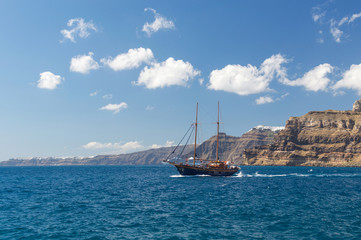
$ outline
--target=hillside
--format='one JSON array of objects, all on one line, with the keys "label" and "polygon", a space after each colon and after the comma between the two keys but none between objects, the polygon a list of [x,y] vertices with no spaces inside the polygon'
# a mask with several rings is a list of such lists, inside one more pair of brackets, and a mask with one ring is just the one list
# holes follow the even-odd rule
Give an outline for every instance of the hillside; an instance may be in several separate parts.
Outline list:
[{"label": "hillside", "polygon": [[[274,129],[270,127],[257,126],[244,134],[240,137],[229,136],[224,133],[220,133],[219,138],[219,159],[233,162],[240,165],[242,158],[242,154],[245,149],[250,148],[257,146],[268,144],[272,142],[274,137],[279,131],[283,127]],[[214,136],[209,139],[201,144],[197,148],[197,156],[204,159],[216,159],[216,136]],[[193,152],[192,150],[187,156],[192,156]]]},{"label": "hillside", "polygon": [[[127,154],[111,155],[100,155],[93,157],[56,158],[41,158],[19,159],[11,159],[7,161],[0,162],[0,166],[55,166],[78,165],[150,165],[161,164],[161,160],[165,158],[173,151],[174,147],[166,147],[162,148],[154,149],[132,153]],[[190,147],[185,148],[189,151]]]},{"label": "hillside", "polygon": [[291,117],[286,123],[285,129],[280,132],[275,138],[274,142],[268,145],[245,150],[243,156],[242,164],[249,165],[279,165],[302,166],[361,166],[361,100],[355,102],[354,106],[352,111],[339,111],[335,110],[317,111],[312,111],[300,117]]},{"label": "hillside", "polygon": [[[161,164],[163,159],[165,158],[173,151],[174,147],[165,147],[167,148],[152,149],[144,151],[126,154],[112,155],[101,155],[93,157],[77,158],[78,157],[70,158],[41,158],[19,159],[11,159],[7,161],[0,162],[0,166],[54,166],[77,165],[152,165]],[[239,137],[229,136],[224,133],[220,134],[219,154],[221,159],[232,161],[237,164],[241,164],[241,156],[243,151],[247,148],[251,148],[255,146],[267,144],[272,142],[274,135],[280,130],[262,126],[258,126]],[[197,148],[197,155],[202,158],[212,159],[216,159],[216,136],[214,136],[201,144]],[[193,146],[186,146],[184,157],[191,156],[193,155]]]}]

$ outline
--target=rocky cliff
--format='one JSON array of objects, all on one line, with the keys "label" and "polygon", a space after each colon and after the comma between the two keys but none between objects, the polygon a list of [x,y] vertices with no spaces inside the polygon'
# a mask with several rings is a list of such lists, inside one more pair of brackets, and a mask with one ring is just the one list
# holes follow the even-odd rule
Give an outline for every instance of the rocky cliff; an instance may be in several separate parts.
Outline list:
[{"label": "rocky cliff", "polygon": [[[241,163],[243,151],[247,148],[251,148],[256,146],[268,144],[272,142],[274,137],[283,127],[272,127],[258,126],[253,128],[246,133],[239,137],[229,136],[224,133],[220,133],[219,138],[219,159],[233,162],[237,164]],[[197,148],[197,156],[204,159],[216,159],[216,136],[214,136],[209,139],[201,144]],[[187,155],[191,156],[193,154],[193,150]]]},{"label": "rocky cliff", "polygon": [[245,150],[243,154],[242,164],[247,165],[277,165],[300,166],[361,166],[361,106],[360,101],[356,101],[352,111],[338,111],[334,110],[320,111],[312,111],[301,117],[291,117],[286,123],[285,129],[279,132],[273,143],[267,145]]}]

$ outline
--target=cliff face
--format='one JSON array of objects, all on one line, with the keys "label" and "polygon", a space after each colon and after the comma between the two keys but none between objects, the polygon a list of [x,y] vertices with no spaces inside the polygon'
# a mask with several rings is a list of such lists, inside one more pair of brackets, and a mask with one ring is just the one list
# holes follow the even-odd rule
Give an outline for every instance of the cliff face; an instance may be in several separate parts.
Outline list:
[{"label": "cliff face", "polygon": [[279,132],[273,143],[268,145],[245,150],[243,156],[242,164],[249,165],[278,165],[301,166],[361,166],[361,112],[357,110],[360,106],[355,103],[353,111],[337,111],[333,110],[321,111],[312,111],[301,117],[291,117],[286,123],[285,129]]},{"label": "cliff face", "polygon": [[[237,164],[241,163],[243,151],[247,148],[251,148],[256,146],[268,144],[272,142],[275,135],[279,130],[271,130],[270,128],[259,126],[252,129],[240,137],[229,136],[223,133],[220,133],[219,138],[219,159],[233,162]],[[205,159],[216,159],[216,136],[214,136],[209,139],[198,146],[196,151],[198,157]],[[190,156],[194,153],[191,150],[186,156]]]}]

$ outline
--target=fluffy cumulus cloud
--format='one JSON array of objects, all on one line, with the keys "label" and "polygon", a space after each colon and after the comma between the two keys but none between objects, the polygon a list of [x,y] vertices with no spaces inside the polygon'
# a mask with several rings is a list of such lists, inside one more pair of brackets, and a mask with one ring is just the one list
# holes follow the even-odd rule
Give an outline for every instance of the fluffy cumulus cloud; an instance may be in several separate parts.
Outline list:
[{"label": "fluffy cumulus cloud", "polygon": [[124,109],[128,108],[128,107],[127,103],[123,102],[122,102],[118,104],[109,104],[100,108],[99,110],[104,110],[111,111],[115,114],[119,112]]},{"label": "fluffy cumulus cloud", "polygon": [[67,26],[71,29],[65,29],[61,30],[62,36],[63,34],[64,39],[68,39],[73,42],[77,42],[75,40],[76,37],[84,38],[86,38],[90,35],[90,31],[97,31],[96,27],[95,26],[92,22],[87,22],[82,18],[73,18],[75,19],[70,19],[67,24]]},{"label": "fluffy cumulus cloud", "polygon": [[89,51],[88,55],[79,55],[71,59],[70,70],[70,71],[74,72],[78,72],[84,74],[86,74],[90,72],[90,70],[95,70],[99,68],[99,64],[93,59],[93,53]]},{"label": "fluffy cumulus cloud", "polygon": [[115,150],[120,152],[125,153],[138,150],[144,148],[140,142],[136,141],[130,141],[126,143],[119,142],[117,143],[103,143],[97,142],[93,141],[95,142],[90,142],[84,145],[83,144],[83,148],[91,150],[97,150],[102,149]]},{"label": "fluffy cumulus cloud", "polygon": [[342,79],[337,82],[336,83],[332,88],[335,90],[337,90],[341,88],[356,90],[360,96],[361,94],[361,64],[357,65],[351,65],[350,69],[344,72],[343,77]]},{"label": "fluffy cumulus cloud", "polygon": [[262,96],[257,99],[256,100],[256,104],[259,105],[269,103],[271,103],[275,101],[270,97],[266,96]]},{"label": "fluffy cumulus cloud", "polygon": [[192,65],[188,62],[184,62],[183,60],[176,60],[172,58],[168,58],[166,61],[159,63],[153,63],[151,67],[146,66],[141,72],[137,82],[134,82],[135,85],[144,85],[146,88],[151,89],[161,88],[175,85],[182,86],[187,86],[187,82],[197,76],[200,75],[200,71],[194,69]]},{"label": "fluffy cumulus cloud", "polygon": [[118,55],[114,58],[108,57],[110,58],[105,58],[101,59],[101,61],[104,65],[109,67],[113,70],[115,71],[119,71],[136,68],[140,66],[143,63],[151,63],[154,59],[153,53],[151,49],[147,48],[147,49],[140,47],[141,48],[133,49],[129,49],[127,53],[123,53]]},{"label": "fluffy cumulus cloud", "polygon": [[150,11],[154,13],[155,20],[151,23],[146,22],[143,26],[142,31],[146,33],[149,36],[154,33],[159,31],[161,29],[171,29],[175,28],[175,27],[174,23],[170,20],[169,20],[157,13],[154,9],[150,8],[146,8],[145,11]]},{"label": "fluffy cumulus cloud", "polygon": [[301,86],[305,87],[306,90],[311,91],[326,91],[330,82],[330,80],[326,75],[332,72],[333,68],[330,64],[326,63],[318,66],[314,68],[308,72],[304,74],[304,76],[293,81],[283,78],[280,81],[284,84],[292,86]]},{"label": "fluffy cumulus cloud", "polygon": [[281,55],[277,54],[272,56],[264,61],[259,68],[251,65],[244,66],[240,65],[228,65],[222,69],[218,70],[213,70],[210,75],[210,81],[207,89],[226,91],[227,92],[235,93],[239,95],[247,95],[260,93],[271,90],[269,88],[270,82],[276,77],[282,80],[286,75],[286,69],[281,65],[289,61]]},{"label": "fluffy cumulus cloud", "polygon": [[51,72],[47,71],[47,72],[40,73],[40,78],[38,81],[37,87],[39,88],[52,90],[56,88],[62,81],[63,79],[60,75],[56,75]]}]

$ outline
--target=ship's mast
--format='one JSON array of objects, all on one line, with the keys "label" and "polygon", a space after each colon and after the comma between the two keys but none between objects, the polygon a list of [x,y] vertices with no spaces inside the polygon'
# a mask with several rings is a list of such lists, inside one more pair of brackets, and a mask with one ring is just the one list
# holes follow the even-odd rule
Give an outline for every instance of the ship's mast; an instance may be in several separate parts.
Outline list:
[{"label": "ship's mast", "polygon": [[197,129],[198,121],[197,123],[198,117],[198,103],[197,101],[196,108],[196,114],[195,129],[195,136],[194,151],[193,166],[195,166],[196,154],[196,149],[197,133]]},{"label": "ship's mast", "polygon": [[217,138],[216,153],[216,161],[220,160],[219,159],[218,154],[219,138],[219,103],[218,101],[218,106],[217,121]]}]

